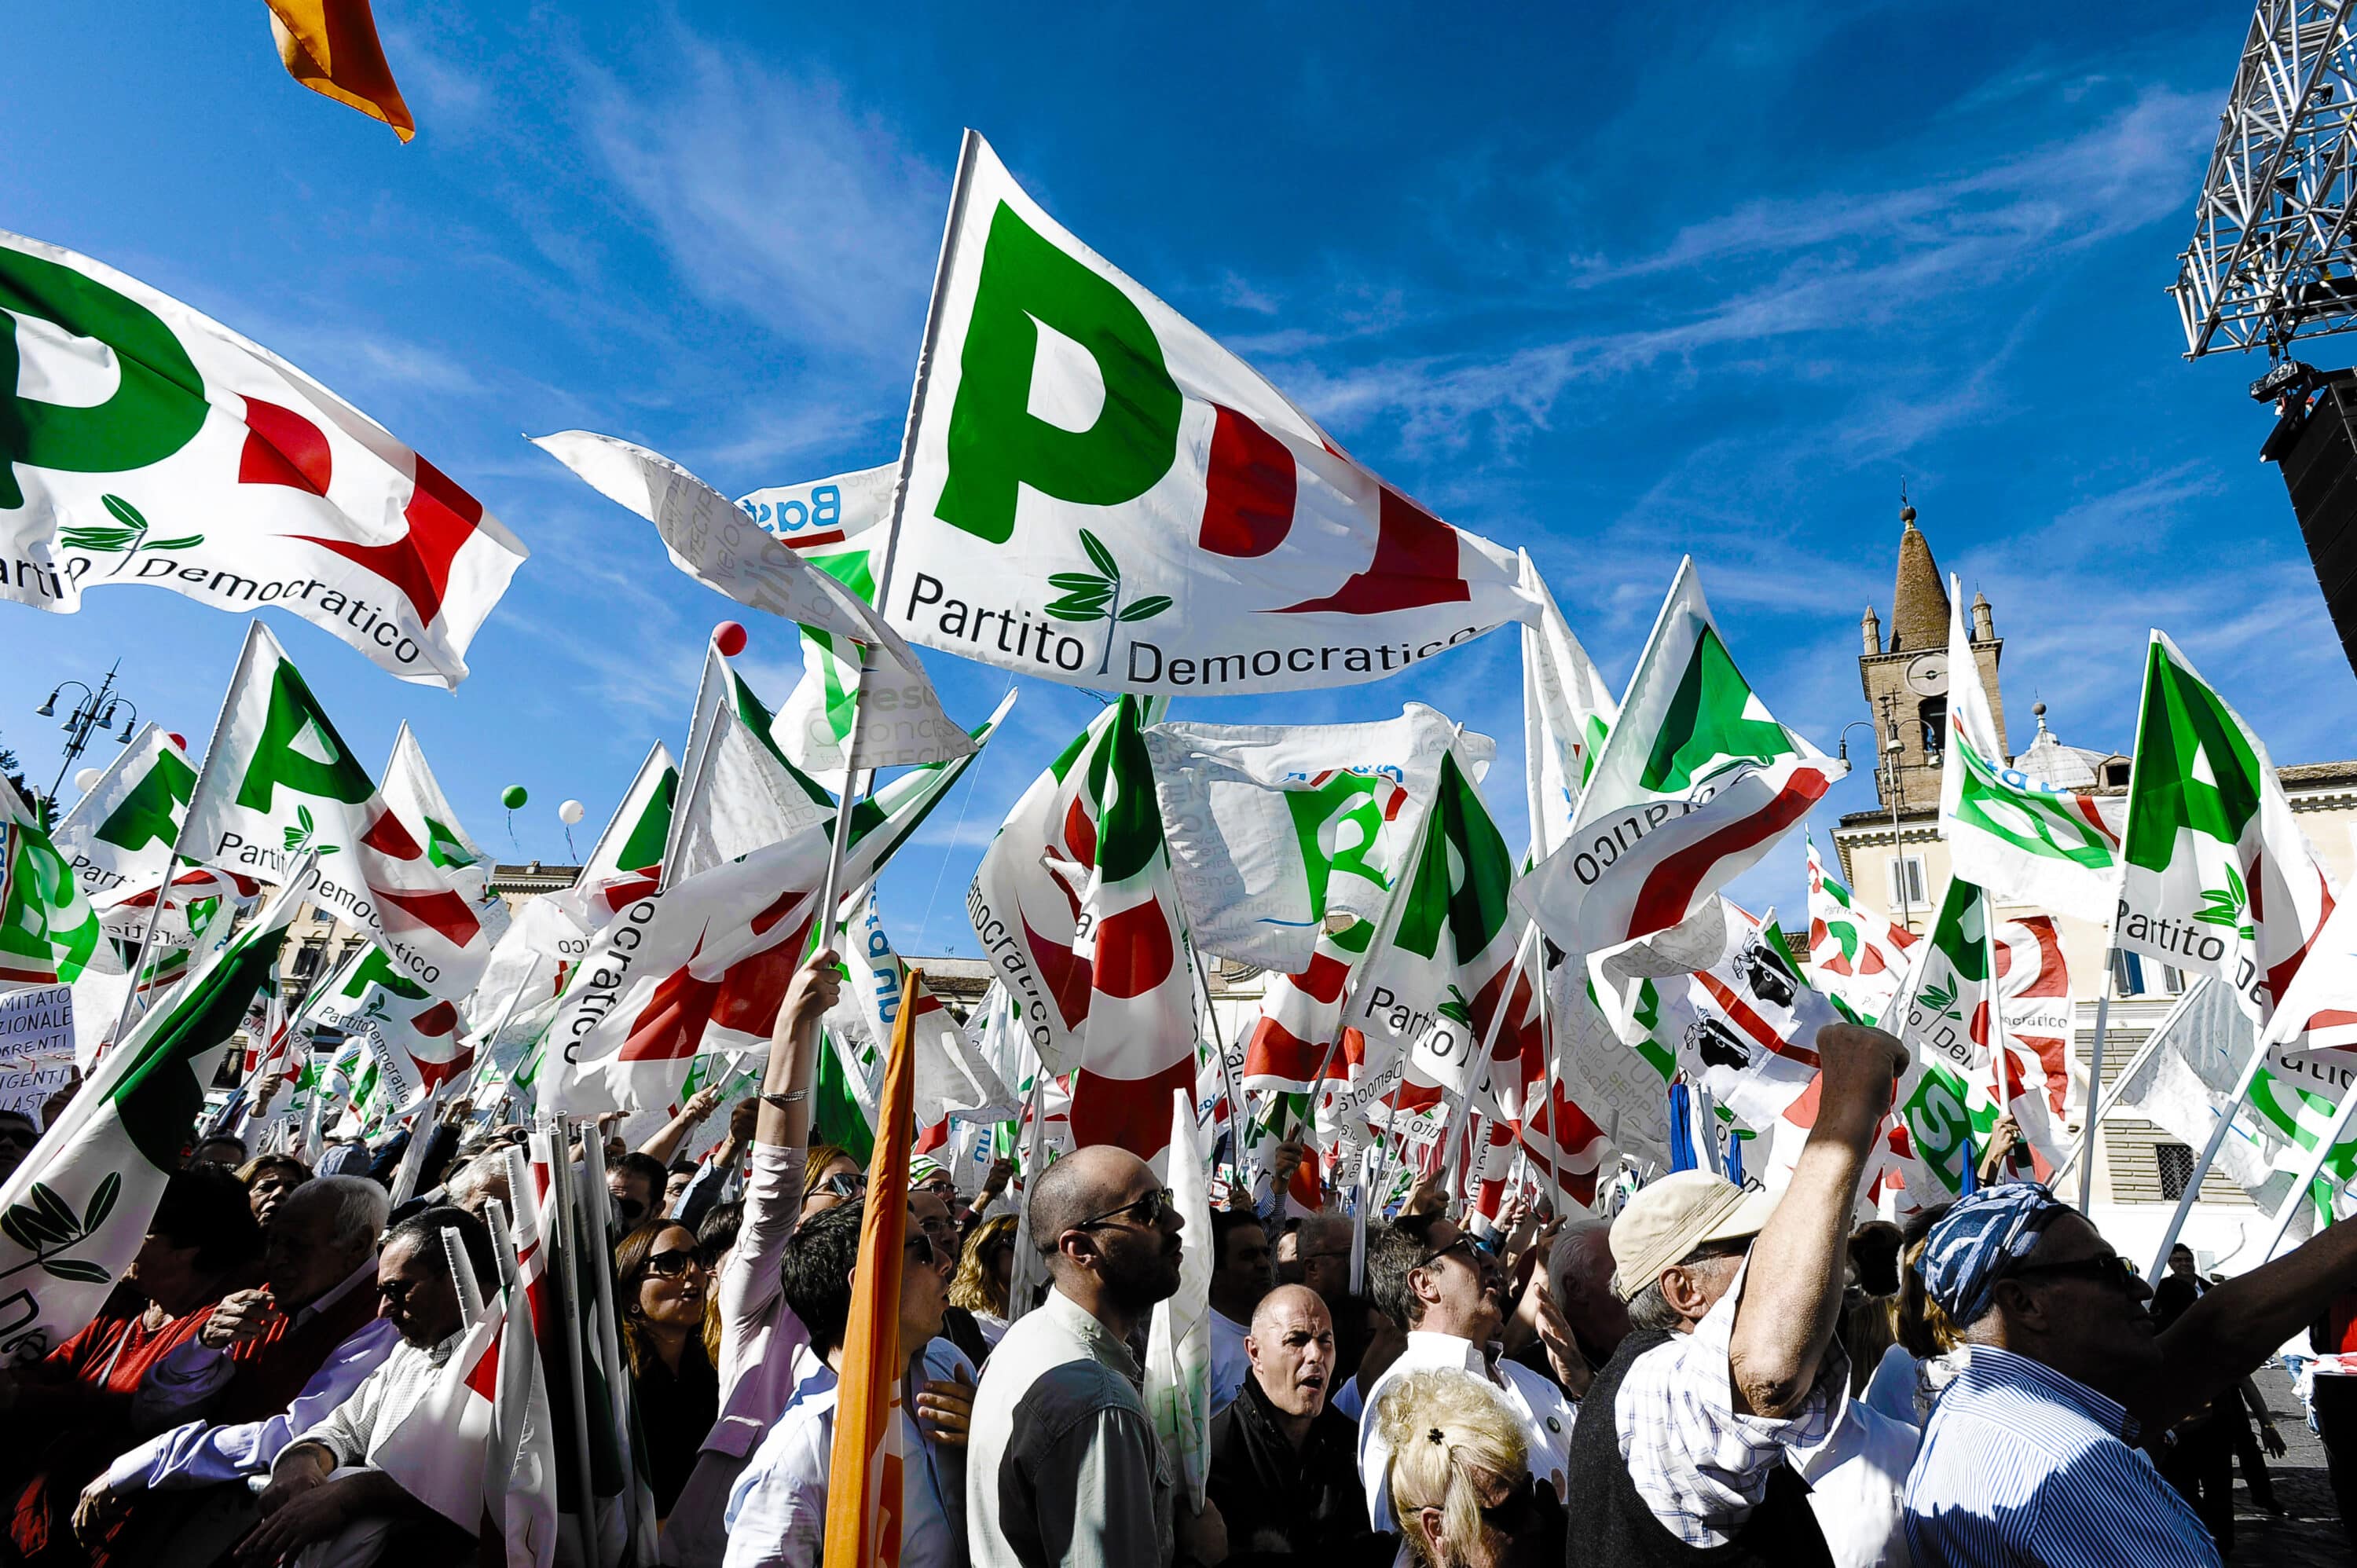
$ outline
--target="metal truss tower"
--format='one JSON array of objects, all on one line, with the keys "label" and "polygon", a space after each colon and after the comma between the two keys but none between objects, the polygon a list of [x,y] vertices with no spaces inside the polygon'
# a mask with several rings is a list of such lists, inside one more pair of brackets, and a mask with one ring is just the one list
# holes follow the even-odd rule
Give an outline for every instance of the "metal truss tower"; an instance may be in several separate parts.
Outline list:
[{"label": "metal truss tower", "polygon": [[2195,231],[2171,290],[2182,317],[2190,359],[2226,349],[2266,348],[2271,359],[2283,359],[2292,340],[2357,329],[2357,40],[2349,25],[2357,0],[2258,0],[2198,206]]}]

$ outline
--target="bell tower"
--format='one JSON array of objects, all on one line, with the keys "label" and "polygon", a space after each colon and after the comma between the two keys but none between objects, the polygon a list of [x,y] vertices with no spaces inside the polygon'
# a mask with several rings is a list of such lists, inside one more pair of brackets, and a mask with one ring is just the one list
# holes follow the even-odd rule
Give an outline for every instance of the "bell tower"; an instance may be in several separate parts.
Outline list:
[{"label": "bell tower", "polygon": [[[1948,634],[1952,603],[1929,544],[1902,490],[1902,528],[1887,640],[1876,609],[1869,605],[1861,621],[1860,680],[1878,741],[1878,763],[1874,770],[1878,804],[1887,812],[1895,801],[1900,812],[1935,811],[1939,803],[1950,680]],[[1984,596],[1976,594],[1970,611],[1968,636],[1975,667],[1970,674],[1983,684],[2000,740],[2006,732],[1998,674],[2002,643],[1994,631],[1993,612]],[[1894,763],[1889,742],[1900,741]]]}]

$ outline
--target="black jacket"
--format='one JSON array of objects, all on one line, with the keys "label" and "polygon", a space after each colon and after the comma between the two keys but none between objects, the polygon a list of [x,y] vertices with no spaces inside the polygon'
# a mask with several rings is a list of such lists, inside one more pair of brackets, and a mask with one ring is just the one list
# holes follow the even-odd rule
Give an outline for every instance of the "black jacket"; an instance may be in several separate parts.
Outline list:
[{"label": "black jacket", "polygon": [[1221,1511],[1231,1552],[1230,1563],[1248,1563],[1266,1556],[1320,1553],[1329,1559],[1320,1568],[1391,1562],[1396,1538],[1372,1533],[1357,1462],[1357,1427],[1329,1406],[1320,1411],[1297,1455],[1278,1425],[1278,1415],[1254,1377],[1246,1376],[1236,1399],[1211,1424],[1208,1498]]}]

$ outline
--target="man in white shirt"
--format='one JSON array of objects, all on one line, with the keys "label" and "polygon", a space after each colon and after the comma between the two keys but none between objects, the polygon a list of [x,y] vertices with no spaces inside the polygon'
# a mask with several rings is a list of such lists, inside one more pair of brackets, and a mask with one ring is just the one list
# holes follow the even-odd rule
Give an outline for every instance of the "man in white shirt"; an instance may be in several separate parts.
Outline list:
[{"label": "man in white shirt", "polygon": [[1407,1326],[1405,1348],[1363,1392],[1359,1444],[1360,1466],[1372,1527],[1382,1531],[1399,1529],[1390,1505],[1388,1477],[1391,1454],[1375,1414],[1385,1388],[1412,1370],[1438,1367],[1471,1372],[1497,1388],[1524,1427],[1529,1474],[1564,1496],[1568,1483],[1568,1454],[1577,1412],[1550,1379],[1509,1360],[1491,1360],[1491,1343],[1501,1331],[1510,1281],[1495,1258],[1448,1220],[1433,1216],[1404,1215],[1397,1221],[1370,1229],[1366,1259],[1367,1291],[1377,1307]]},{"label": "man in white shirt", "polygon": [[[802,1222],[788,1245],[782,1270],[783,1302],[811,1333],[811,1349],[823,1356],[824,1368],[811,1368],[734,1484],[727,1505],[725,1568],[817,1568],[823,1553],[834,1416],[865,1204],[846,1202]],[[975,1369],[940,1332],[948,1297],[931,1241],[912,1223],[907,1233],[899,1310],[900,1344],[910,1351],[901,1402],[900,1563],[906,1568],[965,1568],[966,1547],[963,1460]]]},{"label": "man in white shirt", "polygon": [[253,1564],[275,1563],[315,1543],[335,1541],[354,1526],[373,1522],[384,1527],[376,1537],[386,1554],[426,1561],[447,1550],[472,1553],[472,1539],[370,1464],[377,1446],[428,1393],[465,1333],[462,1311],[441,1237],[445,1226],[459,1231],[480,1290],[498,1289],[498,1269],[489,1233],[479,1219],[454,1208],[435,1208],[414,1214],[388,1231],[379,1260],[377,1286],[384,1315],[403,1340],[342,1404],[304,1433],[278,1456],[258,1504],[264,1520],[238,1548],[240,1558]]},{"label": "man in white shirt", "polygon": [[1262,1219],[1250,1209],[1217,1209],[1211,1214],[1213,1264],[1209,1291],[1211,1361],[1211,1410],[1215,1418],[1235,1400],[1250,1369],[1246,1343],[1255,1309],[1275,1283],[1273,1254]]}]

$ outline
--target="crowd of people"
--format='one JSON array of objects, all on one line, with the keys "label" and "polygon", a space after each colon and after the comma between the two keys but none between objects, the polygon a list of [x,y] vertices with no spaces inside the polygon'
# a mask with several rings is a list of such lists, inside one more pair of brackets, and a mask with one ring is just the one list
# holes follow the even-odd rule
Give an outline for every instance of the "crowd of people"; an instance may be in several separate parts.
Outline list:
[{"label": "crowd of people", "polygon": [[[1512,1213],[1494,1229],[1452,1211],[1438,1183],[1422,1183],[1389,1219],[1224,1208],[1191,1235],[1163,1176],[1119,1147],[1083,1146],[1015,1186],[1005,1164],[969,1202],[930,1159],[911,1163],[898,1325],[904,1351],[899,1560],[911,1568],[1125,1568],[1317,1557],[1332,1568],[1701,1563],[2086,1565],[2220,1563],[2232,1540],[2231,1471],[2255,1407],[2269,1447],[2282,1451],[2249,1374],[2308,1325],[2320,1353],[2357,1350],[2357,1226],[2337,1225],[2267,1267],[2213,1283],[2182,1260],[2154,1294],[2083,1216],[2032,1181],[1995,1181],[1899,1226],[1852,1223],[1901,1055],[1889,1036],[1850,1025],[1824,1031],[1817,1119],[1781,1194],[1689,1170],[1651,1181],[1609,1218]],[[511,1129],[477,1129],[463,1105],[424,1130],[414,1199],[394,1208],[387,1177],[408,1151],[329,1146],[317,1165],[209,1137],[170,1179],[136,1260],[100,1317],[42,1361],[0,1375],[10,1561],[57,1568],[459,1560],[488,1546],[369,1463],[383,1435],[416,1410],[463,1335],[462,1294],[443,1232],[456,1230],[479,1289],[500,1279],[486,1207],[509,1201]],[[806,1568],[823,1558],[837,1393],[870,1194],[858,1160],[812,1138],[810,1090],[835,970],[822,955],[793,982],[760,1084],[703,1160],[675,1157],[717,1100],[701,1095],[651,1140],[608,1161],[612,1291],[665,1563],[687,1568]],[[1147,1406],[1144,1343],[1191,1246],[1209,1248],[1211,1424],[1200,1504]],[[2349,1403],[2323,1377],[2316,1402],[2341,1487]]]}]

